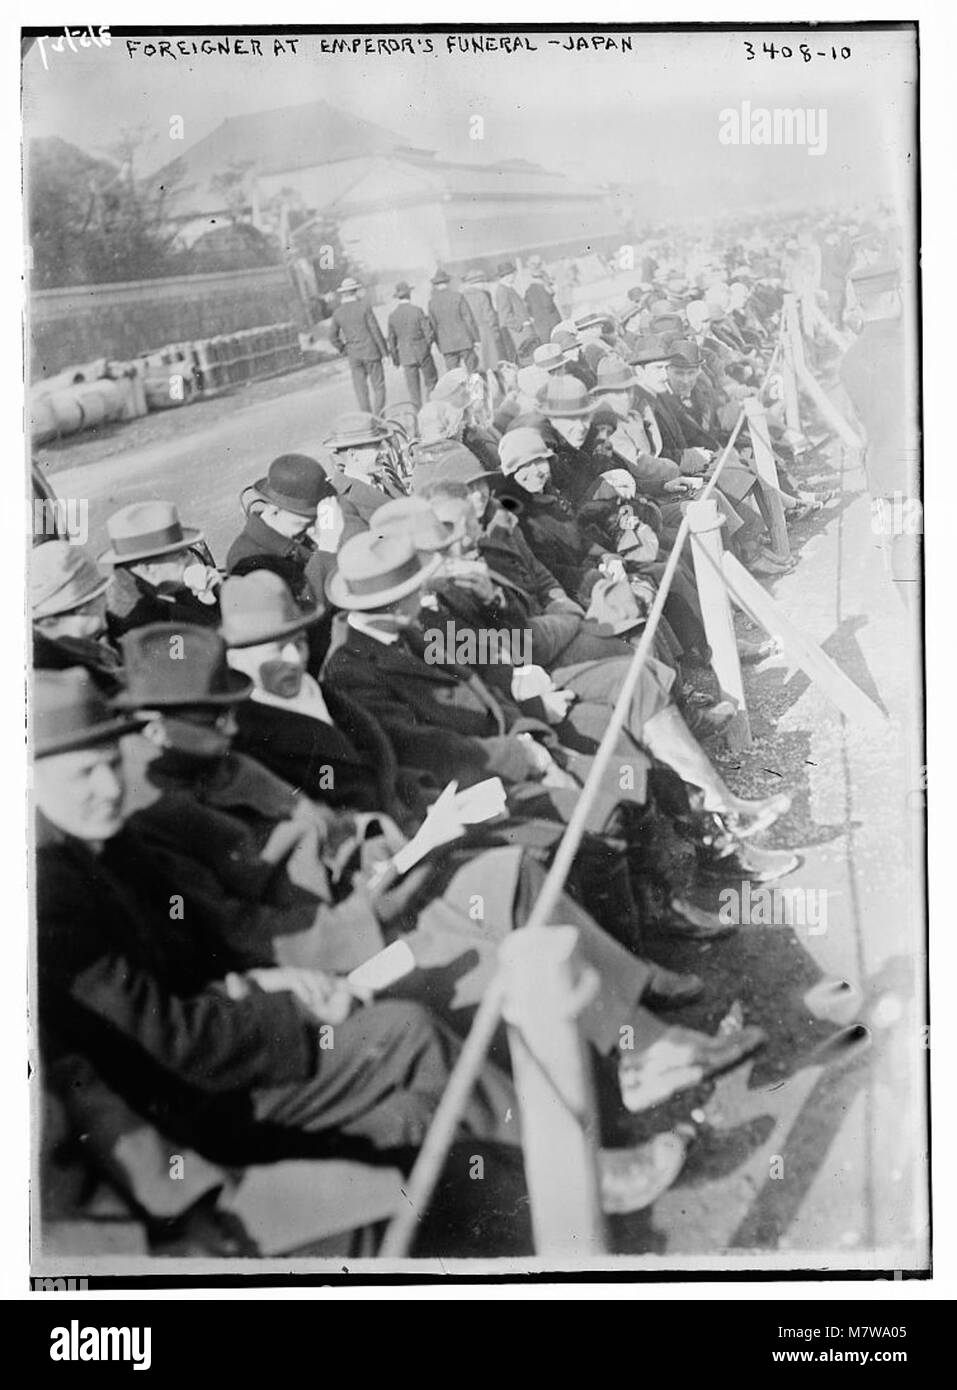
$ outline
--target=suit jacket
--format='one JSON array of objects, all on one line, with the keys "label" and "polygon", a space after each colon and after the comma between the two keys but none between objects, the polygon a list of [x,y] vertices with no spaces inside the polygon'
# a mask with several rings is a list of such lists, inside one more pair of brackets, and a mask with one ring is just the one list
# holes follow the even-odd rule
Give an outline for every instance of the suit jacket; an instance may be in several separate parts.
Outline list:
[{"label": "suit jacket", "polygon": [[389,354],[397,365],[418,365],[430,357],[435,335],[431,319],[421,308],[406,301],[399,303],[389,316],[387,336]]},{"label": "suit jacket", "polygon": [[360,299],[341,303],[332,314],[330,337],[333,346],[353,362],[370,362],[380,360],[387,355],[387,345],[371,305]]},{"label": "suit jacket", "polygon": [[483,371],[494,370],[502,357],[502,345],[498,318],[490,294],[483,288],[472,286],[462,291],[479,331],[479,350],[480,366]]},{"label": "suit jacket", "polygon": [[123,829],[97,856],[82,842],[60,832],[40,816],[37,849],[38,997],[41,1032],[47,1061],[76,1052],[87,1057],[105,1081],[142,1113],[160,1116],[200,1111],[215,1097],[234,1096],[244,1104],[250,1088],[305,1080],[314,1073],[317,1060],[316,1035],[292,994],[254,991],[238,1002],[208,985],[184,990],[175,983],[191,953],[186,924],[170,921],[170,894],[180,891],[181,883],[167,882],[162,897],[143,890],[131,866],[137,858],[134,839]]},{"label": "suit jacket", "polygon": [[323,683],[321,688],[333,725],[258,700],[246,700],[237,707],[239,730],[234,746],[313,799],[334,807],[369,813],[384,812],[404,826],[417,825],[434,796],[427,790],[423,775],[399,766],[392,744],[374,716],[344,694]]},{"label": "suit jacket", "polygon": [[479,330],[464,295],[454,289],[447,288],[434,290],[429,302],[429,314],[439,350],[443,353],[468,350],[480,340]]},{"label": "suit jacket", "polygon": [[513,705],[493,695],[479,678],[455,665],[432,665],[403,641],[387,646],[343,623],[340,641],[334,646],[323,671],[327,683],[345,689],[383,725],[402,764],[428,770],[442,787],[453,776],[463,788],[497,774],[508,784],[523,783],[531,774],[531,762],[516,734],[526,730],[552,735],[540,722],[525,720]]},{"label": "suit jacket", "polygon": [[339,541],[339,548],[356,534],[368,530],[372,515],[385,503],[404,494],[401,489],[387,491],[371,483],[339,474],[334,480],[343,519],[343,528]]},{"label": "suit jacket", "polygon": [[542,341],[547,343],[553,330],[561,321],[561,317],[552,294],[548,288],[541,280],[533,279],[528,286],[525,293],[525,301],[536,332]]}]

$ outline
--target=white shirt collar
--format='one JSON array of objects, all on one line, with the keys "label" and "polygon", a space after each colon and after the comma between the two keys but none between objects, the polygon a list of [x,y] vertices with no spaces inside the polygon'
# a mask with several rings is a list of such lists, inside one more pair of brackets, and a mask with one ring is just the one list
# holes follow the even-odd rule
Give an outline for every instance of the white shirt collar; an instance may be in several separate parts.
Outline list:
[{"label": "white shirt collar", "polygon": [[375,624],[360,611],[349,612],[347,623],[355,630],[368,636],[384,645],[389,646],[393,645],[399,641],[399,631],[392,629],[385,629]]}]

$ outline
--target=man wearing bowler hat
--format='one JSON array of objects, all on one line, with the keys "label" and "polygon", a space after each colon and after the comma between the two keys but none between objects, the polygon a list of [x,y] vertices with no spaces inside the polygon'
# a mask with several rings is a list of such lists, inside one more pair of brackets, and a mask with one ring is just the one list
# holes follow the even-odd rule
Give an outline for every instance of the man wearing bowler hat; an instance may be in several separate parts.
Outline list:
[{"label": "man wearing bowler hat", "polygon": [[[231,573],[240,565],[246,568],[259,557],[272,557],[281,561],[291,576],[296,597],[303,602],[314,601],[334,563],[334,542],[340,522],[336,490],[326,472],[316,460],[306,455],[286,454],[273,460],[264,476],[243,491],[240,499],[247,517],[243,529],[231,545],[227,555],[227,571]],[[320,549],[319,540],[329,536],[329,544]]]},{"label": "man wearing bowler hat", "polygon": [[111,547],[97,558],[113,567],[113,577],[107,592],[108,628],[114,640],[131,629],[157,620],[213,626],[219,624],[218,591],[220,576],[214,568],[201,530],[181,524],[176,505],[161,500],[129,504],[107,519],[107,529]]},{"label": "man wearing bowler hat", "polygon": [[435,332],[429,315],[411,302],[412,288],[406,281],[400,281],[395,288],[395,298],[399,302],[388,318],[387,339],[390,356],[395,366],[403,368],[410,399],[417,410],[421,407],[424,392],[426,397],[438,379],[431,348],[435,340]]},{"label": "man wearing bowler hat", "polygon": [[[337,351],[348,358],[356,397],[360,410],[380,415],[385,405],[386,393],[383,360],[389,351],[372,306],[363,300],[363,286],[354,277],[347,277],[339,287],[340,302],[331,318],[330,341]],[[372,392],[372,399],[370,404],[370,387]]]},{"label": "man wearing bowler hat", "polygon": [[480,339],[479,330],[464,295],[451,287],[449,274],[440,268],[432,278],[433,291],[429,303],[429,315],[435,334],[436,341],[448,371],[461,365],[471,372],[476,370],[478,360],[475,349]]},{"label": "man wearing bowler hat", "polygon": [[34,549],[30,557],[29,589],[33,624],[33,669],[60,670],[76,666],[85,667],[106,693],[112,694],[120,681],[120,658],[107,636],[107,590],[109,582],[82,546],[56,539]]}]

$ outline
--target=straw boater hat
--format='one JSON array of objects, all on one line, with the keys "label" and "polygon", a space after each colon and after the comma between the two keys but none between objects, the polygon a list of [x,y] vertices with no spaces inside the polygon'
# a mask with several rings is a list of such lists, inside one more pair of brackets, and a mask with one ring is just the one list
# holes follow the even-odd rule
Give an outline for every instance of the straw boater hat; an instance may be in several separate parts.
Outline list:
[{"label": "straw boater hat", "polygon": [[270,464],[267,475],[245,490],[241,496],[244,506],[255,500],[266,502],[288,512],[316,520],[319,502],[325,498],[336,496],[336,491],[321,465],[313,457],[297,454],[286,454],[278,457]]},{"label": "straw boater hat", "polygon": [[107,533],[113,545],[98,557],[100,562],[119,566],[172,554],[190,548],[205,539],[200,529],[182,526],[175,504],[163,501],[149,501],[131,504],[115,513],[107,520]]},{"label": "straw boater hat", "polygon": [[432,554],[449,549],[455,538],[452,529],[441,522],[428,501],[418,497],[405,497],[390,501],[377,509],[370,519],[369,528],[373,535],[408,537],[417,551]]},{"label": "straw boater hat", "polygon": [[31,610],[34,619],[65,614],[84,606],[105,593],[110,581],[100,573],[92,559],[82,547],[63,540],[51,540],[34,549],[31,556],[29,581]]},{"label": "straw boater hat", "polygon": [[353,293],[362,288],[361,283],[353,277],[346,277],[339,285],[338,293]]},{"label": "straw boater hat", "polygon": [[219,632],[228,647],[242,648],[280,641],[305,629],[319,620],[322,611],[317,607],[302,608],[296,602],[288,586],[278,574],[266,569],[259,569],[242,576],[236,575],[226,579],[220,592],[222,621]]},{"label": "straw boater hat", "polygon": [[438,555],[427,560],[417,554],[412,542],[408,537],[374,535],[369,531],[354,536],[343,545],[338,555],[338,569],[327,579],[326,592],[331,603],[342,609],[361,611],[381,609],[422,587],[438,568],[440,561]]},{"label": "straw boater hat", "polygon": [[[165,622],[146,625],[129,631],[120,640],[126,676],[126,688],[112,700],[115,708],[146,710],[192,706],[226,706],[235,704],[247,697],[253,687],[249,678],[227,667],[223,638],[212,628]],[[182,642],[182,656],[172,661],[170,654],[173,639]]]},{"label": "straw boater hat", "polygon": [[565,365],[566,354],[561,345],[555,342],[550,342],[537,347],[533,354],[533,365],[538,367],[547,372],[551,373],[559,370]]},{"label": "straw boater hat", "polygon": [[64,670],[38,670],[34,676],[33,734],[33,756],[40,758],[78,750],[113,741],[141,727],[144,721],[127,713],[116,714],[84,668],[75,667]]}]

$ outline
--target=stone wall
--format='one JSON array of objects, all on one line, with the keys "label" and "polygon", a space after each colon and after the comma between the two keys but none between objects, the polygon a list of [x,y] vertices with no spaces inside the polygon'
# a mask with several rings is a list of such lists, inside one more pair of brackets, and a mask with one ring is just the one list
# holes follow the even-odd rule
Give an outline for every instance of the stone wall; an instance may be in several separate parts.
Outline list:
[{"label": "stone wall", "polygon": [[285,321],[304,322],[302,307],[284,267],[278,267],[135,282],[72,287],[34,292],[30,297],[28,325],[31,381],[51,376],[70,366],[103,357],[124,360],[165,345]]}]

